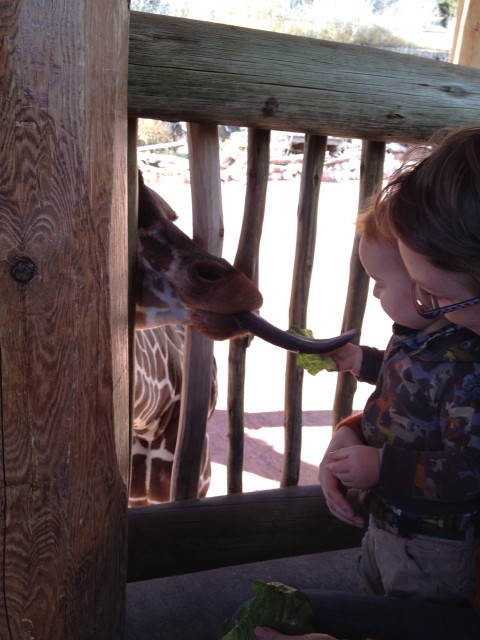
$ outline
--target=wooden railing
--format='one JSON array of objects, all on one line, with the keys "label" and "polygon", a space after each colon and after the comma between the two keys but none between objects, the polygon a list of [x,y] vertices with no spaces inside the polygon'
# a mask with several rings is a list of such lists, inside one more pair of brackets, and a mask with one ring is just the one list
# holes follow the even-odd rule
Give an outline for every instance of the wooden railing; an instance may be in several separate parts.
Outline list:
[{"label": "wooden railing", "polygon": [[[249,127],[248,169],[245,217],[235,265],[255,280],[268,174],[270,130],[303,132],[306,140],[301,182],[295,263],[289,323],[305,327],[321,176],[328,135],[363,139],[359,207],[381,182],[386,141],[412,143],[425,141],[438,129],[480,122],[480,72],[475,69],[370,48],[149,14],[132,13],[130,27],[129,80],[128,100],[129,116],[188,122],[190,164],[193,200],[194,238],[208,247],[222,223],[217,124],[225,124]],[[243,384],[245,372],[245,340],[231,342],[228,407],[231,449],[229,454],[228,489],[231,494],[241,491],[243,436]],[[298,484],[302,419],[302,372],[288,356],[285,409],[286,448],[282,487]],[[174,499],[195,498],[197,478],[191,473],[192,461],[201,453],[197,443],[206,426],[183,421],[174,473]],[[369,281],[359,264],[356,241],[352,249],[350,278],[342,329],[361,328]],[[149,507],[148,517],[142,508],[131,514],[131,559],[137,552],[135,542],[141,540],[143,526],[160,526],[168,516],[183,521],[185,513],[179,504]],[[339,374],[333,420],[350,414],[356,381],[348,374]],[[255,504],[255,496],[242,495],[194,502],[198,504],[223,505],[222,517],[228,519],[240,505]],[[289,551],[280,550],[279,555],[326,548],[321,535],[316,545],[302,544],[301,534]],[[247,561],[239,543],[235,553],[230,552],[216,560],[218,566]],[[289,499],[306,497],[321,500],[320,489],[292,488]],[[188,339],[185,353],[190,380],[194,379],[194,347]],[[206,534],[204,520],[202,526],[189,522],[188,528],[199,541]],[[183,401],[198,406],[209,398],[194,397],[186,390]],[[260,536],[260,509],[246,516],[250,526],[256,520]],[[166,530],[157,541],[157,548],[169,548]],[[283,523],[272,515],[264,530]],[[148,575],[131,567],[132,580]]]},{"label": "wooden railing", "polygon": [[131,116],[211,124],[221,123],[265,129],[291,131],[386,141],[412,142],[425,140],[436,130],[454,124],[478,124],[479,94],[479,70],[371,48],[197,21],[148,14],[132,13],[130,24],[129,77],[128,111]]}]

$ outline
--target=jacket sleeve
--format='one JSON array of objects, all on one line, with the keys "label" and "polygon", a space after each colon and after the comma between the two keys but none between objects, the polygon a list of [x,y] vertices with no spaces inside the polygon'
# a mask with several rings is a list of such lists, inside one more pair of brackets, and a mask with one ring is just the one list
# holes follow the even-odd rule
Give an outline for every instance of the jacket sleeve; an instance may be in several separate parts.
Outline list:
[{"label": "jacket sleeve", "polygon": [[[360,373],[357,379],[363,382],[367,382],[371,384],[376,384],[380,370],[382,365],[385,351],[375,348],[361,345],[362,353],[362,363]],[[353,430],[358,437],[363,439],[362,432],[362,412],[343,419],[334,427],[334,433],[338,428],[347,427]]]},{"label": "jacket sleeve", "polygon": [[363,413],[359,413],[347,417],[341,420],[334,428],[334,432],[343,427],[347,427],[351,429],[359,438],[363,439],[362,430],[362,419]]},{"label": "jacket sleeve", "polygon": [[362,382],[366,382],[372,384],[376,384],[383,361],[385,351],[373,347],[361,346],[363,356],[359,375],[358,375],[357,379]]}]

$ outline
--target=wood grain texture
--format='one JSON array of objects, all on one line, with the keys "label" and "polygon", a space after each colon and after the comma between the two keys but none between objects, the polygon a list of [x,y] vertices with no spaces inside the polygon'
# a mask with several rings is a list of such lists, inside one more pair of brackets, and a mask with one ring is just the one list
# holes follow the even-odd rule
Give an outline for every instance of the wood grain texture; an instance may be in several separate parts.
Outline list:
[{"label": "wood grain texture", "polygon": [[[0,97],[0,268],[1,438],[2,470],[0,477],[1,512],[0,633],[2,640],[24,638],[119,638],[123,630],[126,524],[126,483],[128,479],[128,414],[126,204],[126,88],[128,13],[126,0],[24,2],[18,0],[0,5],[0,66],[2,78]],[[21,282],[11,277],[25,258],[34,266],[33,279]]]},{"label": "wood grain texture", "polygon": [[138,508],[129,510],[129,552],[128,581],[132,582],[270,559],[355,547],[360,544],[363,531],[341,522],[329,514],[320,486],[303,486],[208,498]]},{"label": "wood grain texture", "polygon": [[131,18],[129,64],[129,113],[134,116],[195,122],[218,123],[378,140],[406,142],[425,140],[437,129],[454,124],[477,124],[480,110],[480,70],[377,49],[225,25],[133,12]]}]

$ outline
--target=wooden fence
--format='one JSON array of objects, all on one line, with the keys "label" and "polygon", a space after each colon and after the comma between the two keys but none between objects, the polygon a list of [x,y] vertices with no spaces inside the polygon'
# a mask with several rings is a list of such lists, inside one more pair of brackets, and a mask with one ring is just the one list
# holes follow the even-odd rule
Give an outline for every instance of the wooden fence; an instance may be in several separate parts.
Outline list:
[{"label": "wooden fence", "polygon": [[[0,637],[4,638],[122,638],[125,598],[128,461],[127,344],[126,132],[127,0],[45,0],[41,3],[18,1],[0,4],[2,86],[0,93],[0,292],[1,450],[1,568]],[[300,202],[299,247],[313,231],[320,172],[327,134],[364,139],[362,198],[378,180],[385,141],[421,141],[443,126],[478,123],[480,74],[473,69],[340,44],[205,23],[132,13],[130,31],[128,113],[131,119],[130,166],[134,170],[134,121],[138,116],[189,122],[195,234],[201,242],[212,220],[221,225],[217,123],[250,127],[249,174],[247,201],[248,230],[261,221],[269,130],[305,132],[307,147]],[[350,529],[329,518],[318,488],[285,487],[273,492],[194,500],[196,479],[184,461],[196,455],[195,443],[183,425],[175,495],[181,502],[129,511],[128,573],[131,580],[259,559],[358,543]],[[282,484],[295,484],[302,387],[295,371],[288,378],[293,397],[287,401],[288,462]],[[295,288],[292,293],[292,319],[301,325],[308,292],[309,267],[297,252]],[[243,237],[237,263],[254,275],[255,256],[241,248],[256,241]],[[344,325],[359,324],[363,294],[349,303]],[[230,491],[237,491],[241,456],[231,462]],[[197,341],[192,335],[186,351],[188,369],[193,373]],[[241,406],[230,428],[241,440]],[[131,215],[129,258],[133,263],[135,219]],[[207,400],[186,393],[185,410]],[[243,350],[236,344],[238,368],[242,369]],[[131,211],[135,211],[134,190],[130,189]],[[229,383],[239,390],[242,376]],[[222,553],[205,552],[212,545]]]},{"label": "wooden fence", "polygon": [[[129,116],[188,122],[195,239],[201,243],[207,239],[202,229],[220,229],[222,217],[217,123],[249,127],[247,183],[244,220],[235,265],[255,279],[268,176],[270,130],[302,132],[306,137],[298,211],[297,240],[289,323],[305,327],[321,177],[328,135],[363,139],[359,206],[382,181],[386,142],[414,143],[426,141],[437,129],[480,122],[480,72],[476,69],[363,47],[162,16],[131,13],[128,104]],[[291,354],[287,357],[285,416],[285,461],[280,489],[268,495],[272,509],[265,509],[262,495],[233,495],[196,501],[197,478],[188,473],[191,459],[199,454],[198,440],[206,425],[183,422],[174,475],[174,497],[187,502],[139,509],[129,513],[129,579],[135,580],[173,573],[329,548],[337,541],[339,547],[358,543],[358,536],[337,523],[334,535],[327,525],[328,536],[309,537],[309,516],[318,518],[324,509],[320,489],[295,487],[298,482],[302,423],[302,373]],[[230,345],[228,395],[229,435],[228,490],[232,495],[242,491],[243,397],[246,344],[244,340],[233,340]],[[361,328],[369,282],[359,263],[356,241],[353,247],[343,329]],[[351,374],[340,374],[335,398],[334,421],[351,412],[355,383]],[[211,544],[212,524],[220,513],[223,526],[216,540],[229,540],[215,554],[203,553]],[[305,527],[289,528],[289,512],[296,500],[302,500]],[[186,357],[191,379],[195,379],[195,359],[187,346]],[[196,406],[208,398],[194,398],[186,388],[183,400]],[[149,551],[140,545],[147,535]],[[281,541],[271,531],[281,532]]]}]

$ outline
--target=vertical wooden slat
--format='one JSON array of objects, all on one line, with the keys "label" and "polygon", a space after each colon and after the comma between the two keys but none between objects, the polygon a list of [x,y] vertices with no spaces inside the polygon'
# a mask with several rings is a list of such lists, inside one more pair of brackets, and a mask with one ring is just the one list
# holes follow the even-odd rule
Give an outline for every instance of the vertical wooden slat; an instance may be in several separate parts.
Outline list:
[{"label": "vertical wooden slat", "polygon": [[[453,40],[451,49],[450,54],[450,62],[458,64],[458,54],[463,37],[463,33],[465,25],[466,17],[465,4],[464,0],[457,0],[457,7]],[[470,0],[467,0],[467,7],[470,2]]]},{"label": "vertical wooden slat", "polygon": [[[213,342],[205,338],[194,329],[187,326],[185,337],[184,358],[184,374],[182,388],[182,399],[175,459],[172,474],[171,500],[179,500],[197,497],[203,446],[206,430],[213,370]],[[193,238],[197,243],[214,255],[221,255],[223,242],[223,221],[220,173],[218,127],[213,125],[188,124],[189,158],[192,194]]]},{"label": "vertical wooden slat", "polygon": [[126,567],[126,485],[128,478],[127,245],[126,177],[128,8],[126,0],[0,2],[0,225],[0,413],[1,463],[0,486],[0,639],[32,638],[53,640],[118,639],[123,638]]},{"label": "vertical wooden slat", "polygon": [[[360,262],[358,254],[359,237],[355,236],[353,244],[350,262],[350,271],[345,309],[342,324],[342,332],[354,328],[361,330],[366,306],[369,286],[369,278]],[[361,212],[367,200],[382,184],[384,167],[385,151],[385,142],[364,141],[362,146],[361,165],[361,172],[358,211]],[[333,412],[333,425],[337,424],[341,419],[351,414],[353,405],[353,400],[357,385],[355,377],[349,372],[342,372],[338,374]],[[358,343],[359,337],[355,341]]]},{"label": "vertical wooden slat", "polygon": [[[245,206],[242,227],[234,265],[258,285],[258,271],[259,249],[263,225],[269,173],[269,156],[270,130],[249,129],[248,136],[247,180]],[[242,492],[244,425],[244,398],[246,363],[246,350],[249,344],[248,338],[230,340],[229,353],[229,372],[227,398],[229,445],[227,467],[227,484],[229,493]]]},{"label": "vertical wooden slat", "polygon": [[462,65],[474,67],[480,67],[480,39],[479,35],[480,15],[480,2],[477,0],[459,0],[457,10],[454,40],[450,56],[451,62]]},{"label": "vertical wooden slat", "polygon": [[[298,326],[302,328],[306,327],[308,298],[315,249],[318,205],[320,188],[327,142],[327,136],[307,135],[305,139],[305,153],[302,172],[298,210],[298,219],[296,249],[290,305],[289,324]],[[285,452],[281,483],[282,487],[298,484],[300,465],[302,426],[302,394],[303,372],[296,364],[296,355],[288,352],[286,368],[285,399]]]},{"label": "vertical wooden slat", "polygon": [[[135,328],[136,306],[135,285],[138,249],[138,161],[137,157],[138,131],[138,119],[129,117],[128,122],[127,153],[128,175],[128,254],[129,276],[129,299],[128,303],[129,323],[129,408],[130,434],[133,428],[133,416],[135,389]],[[129,450],[129,458],[131,461],[131,439],[130,437]]]}]

